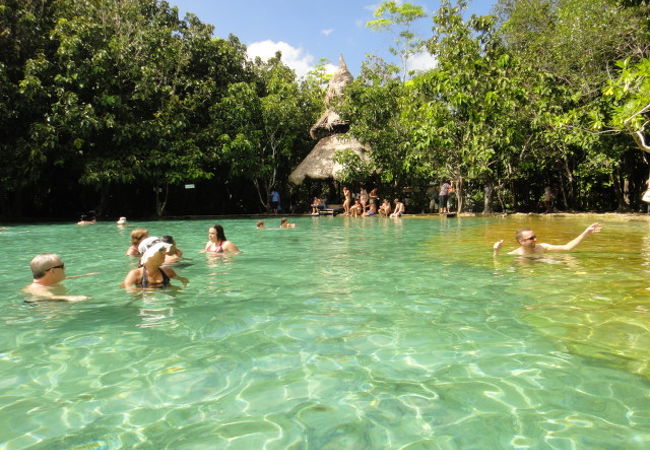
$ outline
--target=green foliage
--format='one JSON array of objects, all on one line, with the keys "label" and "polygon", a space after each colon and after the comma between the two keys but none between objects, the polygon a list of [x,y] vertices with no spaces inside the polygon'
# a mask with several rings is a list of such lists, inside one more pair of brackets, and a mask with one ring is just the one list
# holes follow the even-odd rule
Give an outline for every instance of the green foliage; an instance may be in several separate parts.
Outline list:
[{"label": "green foliage", "polygon": [[[323,59],[307,77],[299,81],[278,55],[268,61],[248,61],[245,48],[235,36],[222,39],[212,37],[213,28],[191,14],[181,19],[176,8],[161,0],[59,0],[35,1],[4,0],[0,6],[0,193],[0,214],[21,215],[21,199],[30,198],[31,214],[48,214],[63,207],[72,188],[87,194],[90,202],[104,204],[119,191],[128,204],[137,201],[139,211],[152,200],[141,193],[153,193],[156,213],[163,214],[169,198],[186,182],[208,185],[219,199],[202,200],[207,212],[266,208],[268,190],[285,186],[288,175],[313,145],[307,132],[323,108],[322,100],[328,77]],[[599,0],[499,0],[494,15],[465,17],[465,0],[443,0],[434,16],[431,36],[416,36],[411,25],[427,15],[414,3],[381,2],[369,27],[396,34],[391,52],[400,59],[401,67],[370,56],[336,108],[350,123],[350,133],[371,149],[367,162],[349,151],[337,155],[346,182],[378,180],[384,193],[419,192],[450,178],[457,184],[457,208],[535,210],[546,185],[554,189],[559,207],[570,209],[635,209],[647,170],[640,148],[650,152],[644,130],[650,115],[650,6],[647,1]],[[436,68],[406,80],[406,60],[426,48],[439,61]]]},{"label": "green foliage", "polygon": [[391,0],[381,3],[376,9],[373,14],[377,19],[367,22],[366,26],[376,31],[388,31],[396,34],[395,41],[395,47],[390,47],[389,50],[392,54],[400,58],[403,80],[406,76],[406,65],[409,57],[421,51],[424,45],[424,41],[413,33],[412,28],[414,21],[427,17],[423,8],[408,2],[400,3]]}]

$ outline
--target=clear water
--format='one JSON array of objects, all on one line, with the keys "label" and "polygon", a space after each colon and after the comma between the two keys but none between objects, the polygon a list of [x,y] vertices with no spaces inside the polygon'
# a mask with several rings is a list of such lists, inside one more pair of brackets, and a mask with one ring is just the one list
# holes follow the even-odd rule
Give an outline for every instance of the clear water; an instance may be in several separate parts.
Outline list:
[{"label": "clear water", "polygon": [[[235,449],[486,448],[650,448],[650,229],[648,223],[606,221],[602,232],[589,238],[571,255],[552,255],[540,261],[521,261],[509,256],[491,257],[491,244],[506,237],[505,250],[514,248],[513,230],[531,224],[542,242],[566,243],[594,219],[587,218],[510,218],[476,219],[405,218],[399,219],[296,218],[297,229],[255,230],[255,220],[222,220],[227,235],[244,253],[225,258],[196,253],[204,246],[210,221],[135,222],[123,230],[113,224],[8,226],[0,231],[6,258],[0,269],[0,448],[231,448]],[[147,227],[153,235],[172,234],[194,264],[176,270],[191,280],[188,288],[131,295],[117,287],[134,263],[124,256],[130,231],[135,225]],[[60,253],[69,275],[98,271],[100,275],[65,281],[70,294],[91,295],[94,299],[83,303],[26,305],[19,290],[30,281],[28,261],[39,252]],[[267,225],[277,226],[278,219],[267,219]]]}]

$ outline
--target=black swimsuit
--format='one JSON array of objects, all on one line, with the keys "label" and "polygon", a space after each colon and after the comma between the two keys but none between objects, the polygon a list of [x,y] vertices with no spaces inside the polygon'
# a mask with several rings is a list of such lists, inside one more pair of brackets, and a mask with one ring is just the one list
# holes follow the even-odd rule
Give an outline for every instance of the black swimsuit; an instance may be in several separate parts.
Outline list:
[{"label": "black swimsuit", "polygon": [[146,288],[162,288],[170,286],[170,279],[168,275],[163,270],[159,268],[159,270],[163,277],[163,281],[156,283],[150,283],[147,278],[147,274],[146,269],[143,268],[143,274],[140,283],[138,283],[139,287]]}]

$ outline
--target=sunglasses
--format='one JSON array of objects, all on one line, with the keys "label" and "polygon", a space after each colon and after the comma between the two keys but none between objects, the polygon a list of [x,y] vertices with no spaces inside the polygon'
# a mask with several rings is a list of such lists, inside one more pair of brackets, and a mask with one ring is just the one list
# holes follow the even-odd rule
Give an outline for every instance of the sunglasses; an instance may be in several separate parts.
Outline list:
[{"label": "sunglasses", "polygon": [[48,271],[52,269],[64,269],[65,265],[64,264],[60,264],[62,265],[59,265],[51,267],[48,269],[46,270]]},{"label": "sunglasses", "polygon": [[526,241],[536,240],[536,236],[534,235],[529,237],[521,240]]}]

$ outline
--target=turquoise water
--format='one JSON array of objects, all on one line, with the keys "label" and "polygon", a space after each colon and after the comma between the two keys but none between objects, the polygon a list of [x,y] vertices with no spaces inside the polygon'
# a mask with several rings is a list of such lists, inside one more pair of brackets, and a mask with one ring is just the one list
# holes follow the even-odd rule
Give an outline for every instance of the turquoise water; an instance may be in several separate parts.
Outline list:
[{"label": "turquoise water", "polygon": [[[571,255],[552,255],[540,261],[522,261],[507,255],[492,258],[491,243],[505,237],[504,250],[514,249],[513,230],[531,224],[541,242],[560,243],[570,240],[594,220],[587,218],[408,218],[400,219],[296,218],[297,229],[255,230],[255,219],[219,221],[243,253],[222,258],[201,254],[211,221],[137,222],[122,230],[113,224],[8,226],[0,231],[7,259],[0,267],[0,448],[231,448],[235,449],[486,448],[648,448],[650,444],[650,282],[650,228],[646,222],[604,222],[603,232],[590,237]],[[134,263],[124,255],[133,227],[146,226],[153,235],[172,234],[193,264],[176,270],[191,281],[187,288],[131,294],[117,287]],[[59,252],[69,275],[98,271],[99,275],[65,281],[70,294],[93,296],[88,302],[27,305],[19,289],[30,282],[28,263],[39,252]],[[267,226],[277,226],[278,219],[266,219]]]}]

